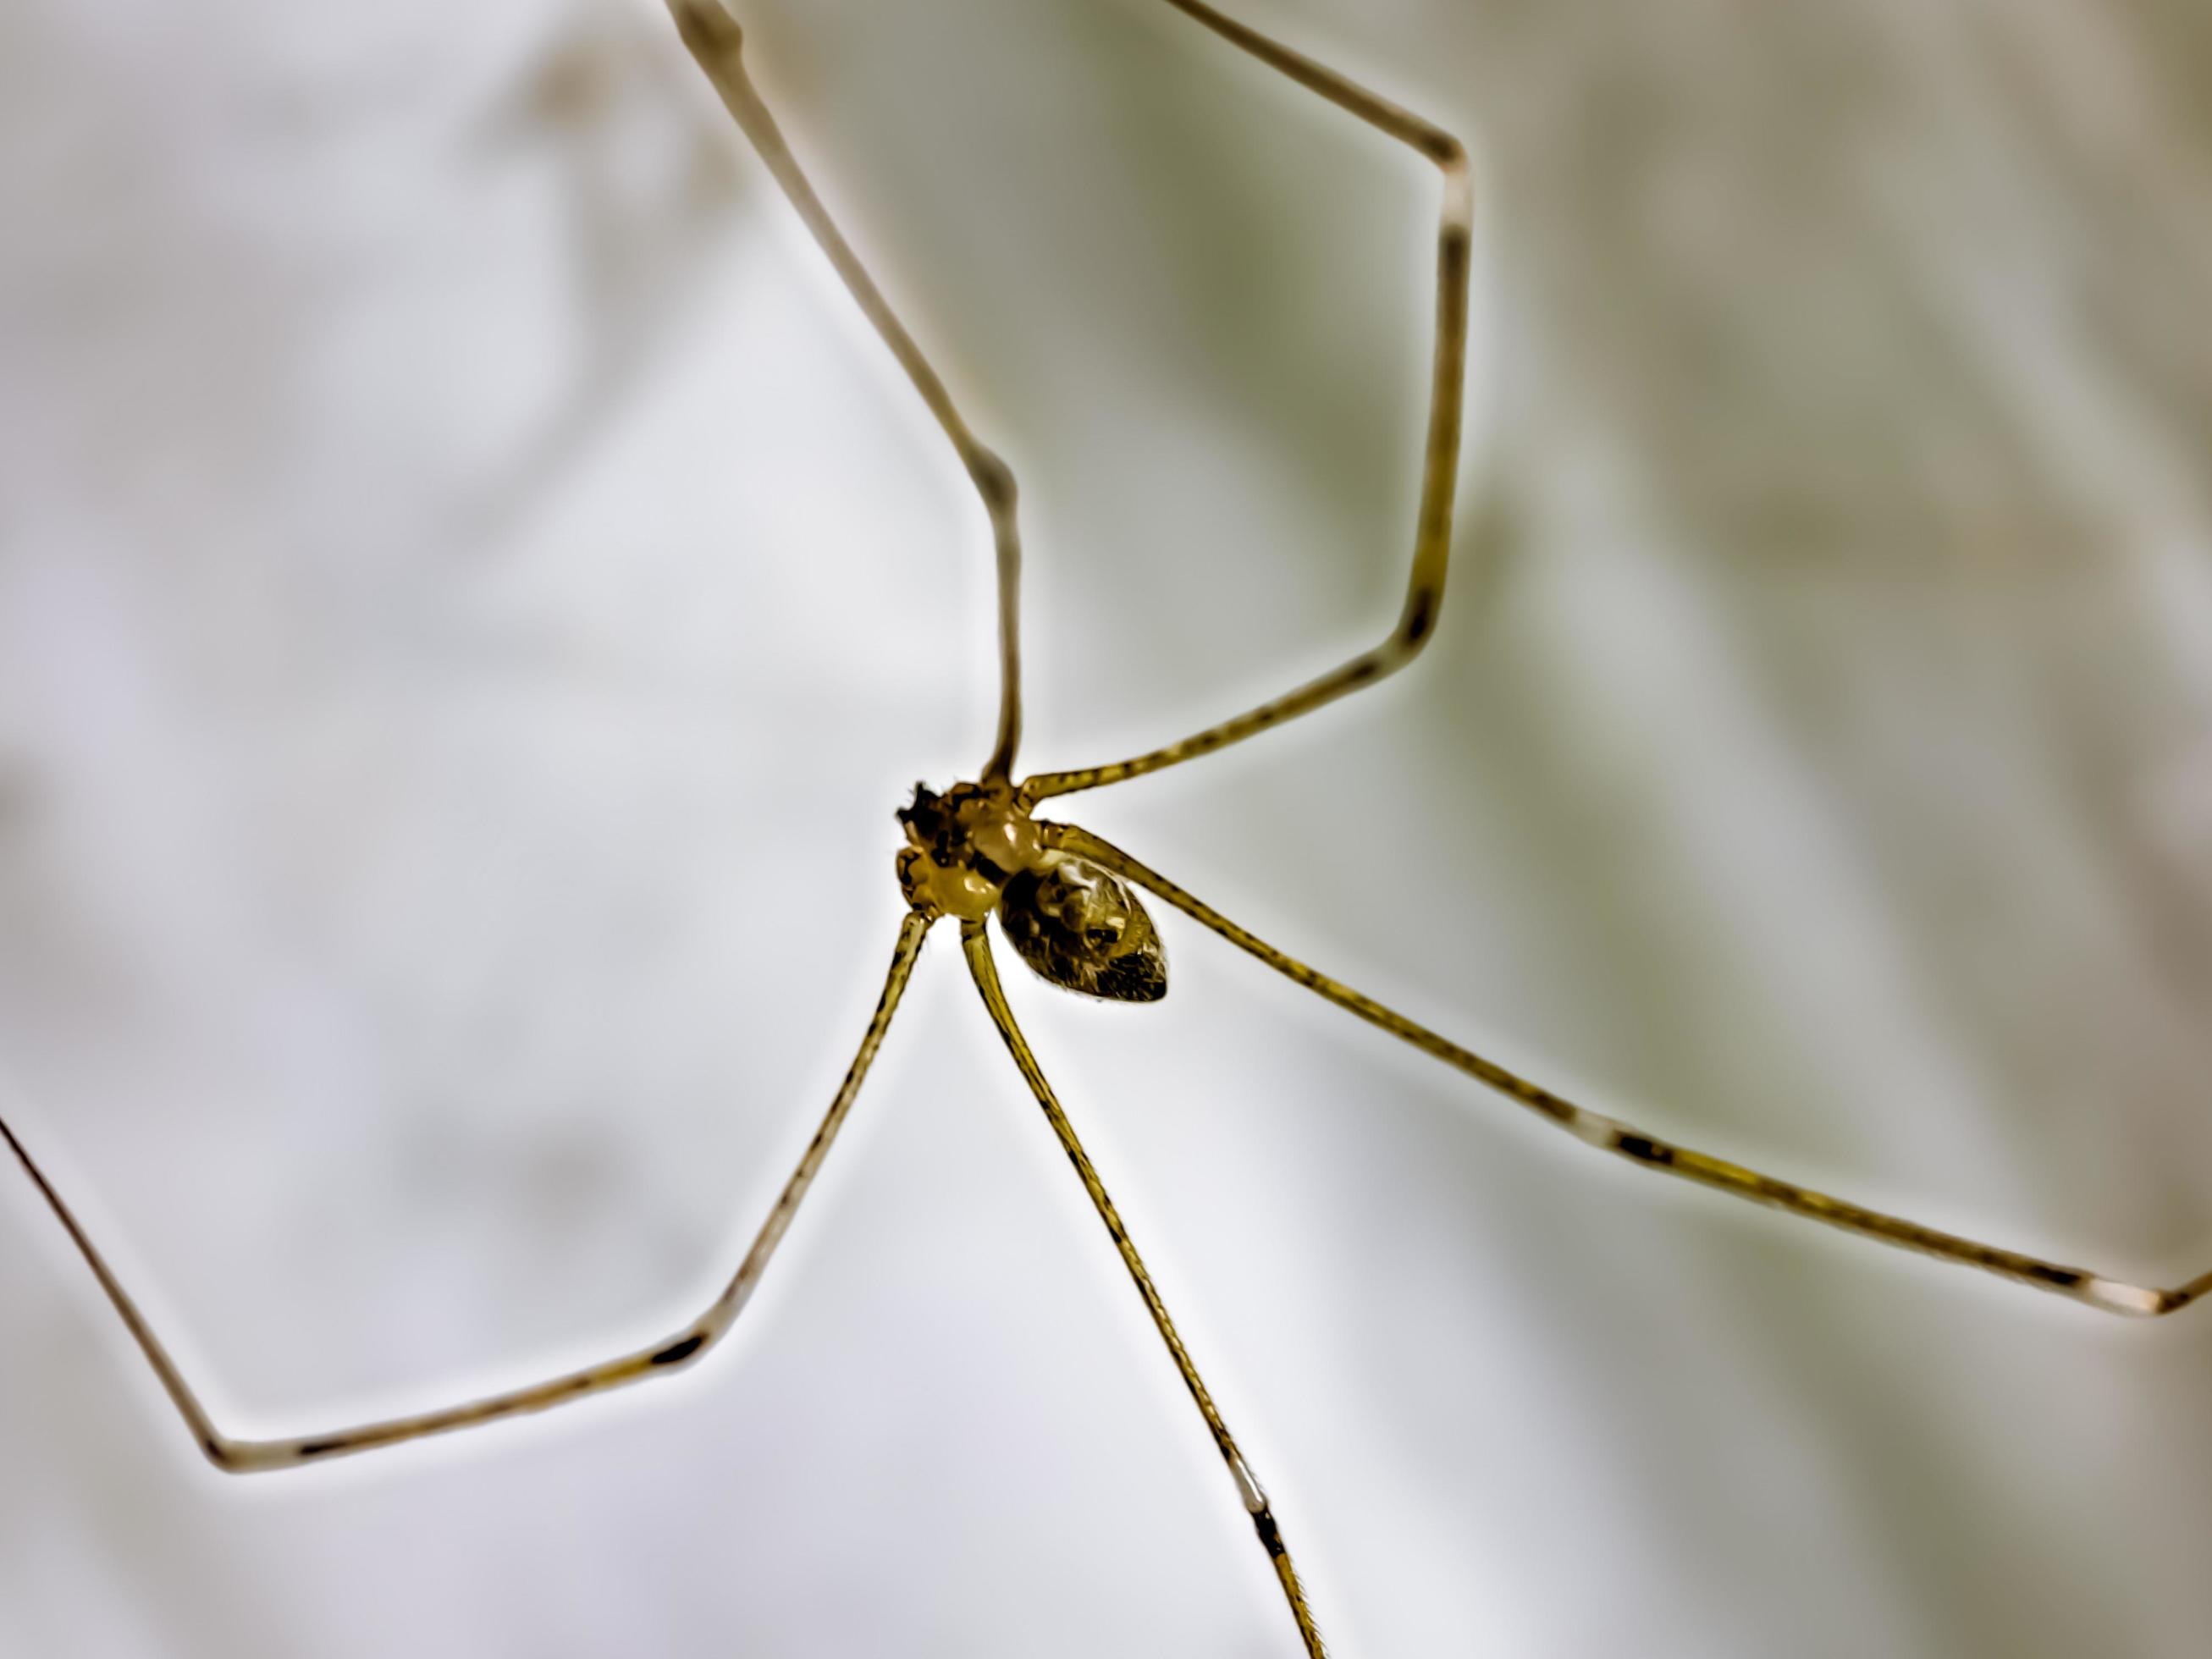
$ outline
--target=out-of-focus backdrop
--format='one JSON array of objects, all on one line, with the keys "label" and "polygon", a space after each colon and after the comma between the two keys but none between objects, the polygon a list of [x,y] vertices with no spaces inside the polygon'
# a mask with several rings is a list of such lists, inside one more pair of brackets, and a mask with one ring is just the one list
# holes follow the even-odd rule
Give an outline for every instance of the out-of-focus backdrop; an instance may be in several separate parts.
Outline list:
[{"label": "out-of-focus backdrop", "polygon": [[[507,1385],[659,1335],[719,1285],[809,1131],[857,1037],[896,925],[892,808],[979,763],[994,700],[985,527],[942,441],[646,0],[87,6],[16,0],[0,34],[0,1088],[234,1430],[291,1433]],[[1245,1],[1240,12],[1480,142],[1483,204],[1466,510],[1442,633],[1414,672],[1231,755],[1066,806],[1259,931],[1506,1060],[1662,1133],[1956,1230],[2159,1283],[2212,1266],[2212,45],[2203,8],[2151,0]],[[2189,1656],[2212,1632],[2212,1314],[2137,1326],[1656,1182],[1590,1154],[1170,920],[1174,995],[1153,1011],[1082,1005],[1009,969],[1013,996],[1259,1467],[1344,1656]],[[480,1436],[243,1483],[203,1467],[34,1194],[0,1170],[0,1653],[32,1659],[672,1656],[1277,1656],[1295,1647],[1264,1559],[1103,1238],[940,938],[829,1171],[734,1340],[681,1378]],[[1324,667],[1388,626],[1408,546],[1430,305],[1432,173],[1148,0],[745,0],[750,61],[827,198],[1025,492],[1032,767],[1103,760],[1175,736]]]}]

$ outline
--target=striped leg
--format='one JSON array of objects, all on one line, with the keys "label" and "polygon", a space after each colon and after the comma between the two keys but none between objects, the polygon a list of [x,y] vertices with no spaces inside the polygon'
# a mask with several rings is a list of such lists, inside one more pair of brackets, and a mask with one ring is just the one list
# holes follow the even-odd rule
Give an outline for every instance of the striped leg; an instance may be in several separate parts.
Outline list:
[{"label": "striped leg", "polygon": [[1378,682],[1411,661],[1431,637],[1440,611],[1449,556],[1462,422],[1468,326],[1468,289],[1472,218],[1472,194],[1467,152],[1458,139],[1334,71],[1228,17],[1201,0],[1169,0],[1169,3],[1266,64],[1423,155],[1440,169],[1443,185],[1437,237],[1437,289],[1431,397],[1412,568],[1401,614],[1388,637],[1333,671],[1259,707],[1162,748],[1115,763],[1032,776],[1018,792],[1025,805],[1060,794],[1113,784],[1212,752]]},{"label": "striped leg", "polygon": [[895,313],[812,188],[742,66],[742,32],[719,0],[665,0],[678,34],[863,313],[903,370],[953,447],[983,502],[991,524],[996,552],[1001,663],[1001,703],[994,748],[981,775],[985,782],[1009,778],[1021,730],[1018,592],[1021,562],[1015,478],[1006,463],[973,435],[939,376]]},{"label": "striped leg", "polygon": [[891,1021],[930,924],[928,919],[911,911],[904,921],[884,988],[860,1045],[821,1123],[731,1281],[708,1308],[673,1336],[648,1347],[536,1384],[457,1406],[310,1436],[270,1440],[234,1439],[217,1428],[116,1274],[14,1132],[0,1121],[0,1133],[82,1255],[208,1458],[226,1472],[243,1473],[290,1467],[452,1431],[562,1405],[579,1398],[681,1368],[720,1340],[749,1299],[841,1128]]},{"label": "striped leg", "polygon": [[1095,1169],[1017,1024],[1003,994],[982,921],[968,921],[963,925],[963,942],[973,976],[994,1021],[1094,1204],[1233,1478],[1261,1543],[1269,1554],[1310,1659],[1325,1659],[1325,1648],[1265,1493],[1237,1444],[1177,1332],[1164,1301]]},{"label": "striped leg", "polygon": [[1977,1268],[2110,1312],[2141,1316],[2167,1315],[2212,1292],[2212,1272],[2172,1289],[2142,1286],[1951,1234],[1807,1188],[1662,1139],[1622,1121],[1580,1107],[1463,1048],[1269,945],[1121,850],[1073,824],[1045,827],[1046,843],[1147,890],[1273,969],[1347,1011],[1482,1082],[1593,1147],[1620,1156],[1641,1168],[1681,1178],[1887,1244]]}]

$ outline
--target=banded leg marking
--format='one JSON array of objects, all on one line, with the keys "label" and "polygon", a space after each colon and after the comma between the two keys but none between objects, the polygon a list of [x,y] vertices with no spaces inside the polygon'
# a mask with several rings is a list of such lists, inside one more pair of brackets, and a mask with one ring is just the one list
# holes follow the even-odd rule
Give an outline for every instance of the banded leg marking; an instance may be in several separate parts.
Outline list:
[{"label": "banded leg marking", "polygon": [[1215,751],[1382,680],[1413,659],[1431,636],[1441,610],[1449,557],[1463,410],[1473,199],[1468,151],[1455,137],[1199,0],[1168,0],[1168,3],[1268,66],[1416,151],[1438,167],[1443,181],[1437,234],[1436,313],[1431,389],[1413,552],[1407,592],[1398,622],[1380,643],[1283,696],[1164,747],[1118,763],[1031,776],[1020,786],[1019,797],[1029,806],[1051,796],[1111,785]]},{"label": "banded leg marking", "polygon": [[1325,1647],[1265,1492],[1237,1445],[1178,1333],[1163,1298],[1107,1191],[1006,1004],[982,922],[963,923],[963,945],[977,988],[996,1027],[1094,1205],[1235,1482],[1260,1541],[1269,1556],[1310,1659],[1325,1659]]},{"label": "banded leg marking", "polygon": [[1887,1244],[1974,1267],[2110,1312],[2138,1316],[2172,1313],[2212,1292],[2212,1272],[2171,1289],[2142,1286],[1965,1237],[1864,1206],[1674,1144],[1610,1116],[1582,1107],[1460,1046],[1268,945],[1117,848],[1072,824],[1043,825],[1047,844],[1086,860],[1155,894],[1259,960],[1344,1009],[1479,1080],[1589,1145],[1648,1170],[1678,1177]]},{"label": "banded leg marking", "polygon": [[910,911],[902,923],[889,972],[862,1041],[826,1114],[732,1278],[710,1306],[675,1335],[647,1347],[539,1383],[455,1406],[303,1437],[254,1441],[228,1436],[216,1426],[136,1303],[76,1218],[11,1128],[0,1121],[1,1135],[76,1246],[209,1461],[228,1473],[246,1473],[292,1467],[457,1431],[560,1406],[585,1396],[680,1369],[706,1352],[726,1333],[749,1299],[841,1129],[897,1008],[931,922]]}]

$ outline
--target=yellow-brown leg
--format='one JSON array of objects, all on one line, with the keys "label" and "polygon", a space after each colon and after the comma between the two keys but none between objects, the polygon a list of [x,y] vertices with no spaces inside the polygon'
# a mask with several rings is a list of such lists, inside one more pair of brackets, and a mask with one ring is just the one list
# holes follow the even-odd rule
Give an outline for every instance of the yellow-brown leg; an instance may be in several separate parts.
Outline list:
[{"label": "yellow-brown leg", "polygon": [[1071,824],[1044,825],[1046,843],[1146,889],[1280,973],[1370,1023],[1476,1079],[1592,1146],[1650,1170],[1681,1178],[1882,1243],[1972,1267],[2111,1312],[2153,1316],[2175,1311],[2212,1291],[2212,1272],[2170,1290],[2137,1285],[2074,1267],[1995,1247],[1844,1200],[1664,1140],[1632,1126],[1582,1107],[1490,1061],[1267,945],[1164,878],[1097,836]]},{"label": "yellow-brown leg", "polygon": [[1008,779],[1022,731],[1018,604],[1021,551],[1017,523],[1017,485],[1006,463],[973,436],[940,377],[896,314],[811,185],[743,67],[741,29],[719,0],[665,0],[680,37],[863,313],[908,376],[952,445],[981,498],[992,526],[996,554],[1001,663],[1000,712],[994,746],[981,775],[985,781]]},{"label": "yellow-brown leg", "polygon": [[1004,998],[982,921],[963,924],[963,941],[972,974],[991,1017],[1099,1214],[1233,1478],[1262,1546],[1267,1551],[1310,1659],[1322,1659],[1326,1650],[1266,1494],[1237,1444],[1176,1329],[1164,1301],[1099,1176],[1052,1090]]},{"label": "yellow-brown leg", "polygon": [[1032,776],[1021,784],[1019,797],[1028,805],[1055,795],[1113,784],[1212,752],[1380,681],[1412,660],[1431,637],[1440,613],[1449,556],[1461,434],[1468,317],[1468,286],[1472,228],[1472,198],[1468,154],[1458,138],[1198,0],[1168,0],[1169,3],[1273,69],[1424,155],[1441,170],[1443,187],[1437,235],[1437,279],[1431,387],[1412,568],[1400,618],[1384,640],[1334,670],[1273,700],[1160,749],[1116,763]]},{"label": "yellow-brown leg", "polygon": [[208,1458],[225,1472],[241,1473],[295,1467],[548,1409],[607,1389],[678,1370],[701,1356],[725,1334],[749,1299],[841,1128],[895,1013],[931,922],[911,911],[903,922],[884,988],[860,1045],[823,1120],[732,1279],[708,1309],[671,1338],[642,1349],[542,1382],[452,1407],[312,1435],[268,1440],[235,1439],[216,1427],[136,1304],[76,1218],[11,1128],[0,1121],[1,1134],[76,1245]]}]

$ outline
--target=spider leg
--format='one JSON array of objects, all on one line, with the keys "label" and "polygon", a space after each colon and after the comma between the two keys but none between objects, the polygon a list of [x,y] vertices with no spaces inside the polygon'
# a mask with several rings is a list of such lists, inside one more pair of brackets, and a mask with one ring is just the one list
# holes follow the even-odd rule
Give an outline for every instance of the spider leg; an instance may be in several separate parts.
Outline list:
[{"label": "spider leg", "polygon": [[1310,1659],[1325,1659],[1325,1647],[1265,1492],[1237,1446],[1176,1328],[1164,1303],[1127,1229],[1006,1001],[982,921],[963,924],[963,942],[972,975],[990,1015],[1096,1207],[1233,1478],[1261,1542],[1270,1556]]},{"label": "spider leg", "polygon": [[954,404],[941,378],[894,312],[807,179],[742,65],[742,31],[719,0],[665,0],[678,34],[863,313],[907,375],[954,448],[983,501],[993,532],[996,558],[1001,667],[1000,710],[994,747],[983,769],[982,781],[1005,780],[1010,775],[1022,728],[1018,611],[1021,550],[1017,523],[1017,484],[1007,464],[975,438]]},{"label": "spider leg", "polygon": [[236,1439],[218,1430],[131,1295],[18,1137],[3,1121],[0,1133],[80,1252],[209,1460],[228,1473],[287,1468],[466,1428],[567,1403],[583,1396],[681,1369],[721,1340],[747,1302],[838,1133],[894,1015],[931,922],[910,911],[902,925],[885,982],[860,1047],[826,1114],[732,1279],[704,1312],[665,1341],[538,1383],[452,1407],[308,1436],[266,1440]]},{"label": "spider leg", "polygon": [[1625,1122],[1577,1105],[1505,1069],[1275,949],[1118,848],[1073,825],[1053,824],[1044,828],[1046,843],[1146,889],[1276,970],[1357,1016],[1482,1082],[1589,1146],[1623,1158],[1638,1167],[1675,1176],[1890,1245],[1983,1270],[2111,1312],[2143,1316],[2169,1314],[2212,1292],[2212,1272],[2171,1289],[2143,1286],[1963,1237],[1824,1194],[1667,1141]]},{"label": "spider leg", "polygon": [[1467,151],[1459,139],[1198,0],[1167,0],[1169,3],[1285,76],[1420,153],[1441,170],[1443,187],[1438,228],[1437,310],[1430,405],[1412,568],[1401,617],[1385,639],[1334,670],[1256,708],[1164,747],[1118,763],[1030,776],[1018,793],[1025,805],[1060,794],[1113,784],[1215,751],[1382,680],[1412,660],[1432,635],[1441,608],[1449,556],[1461,431],[1468,329],[1472,195]]}]

